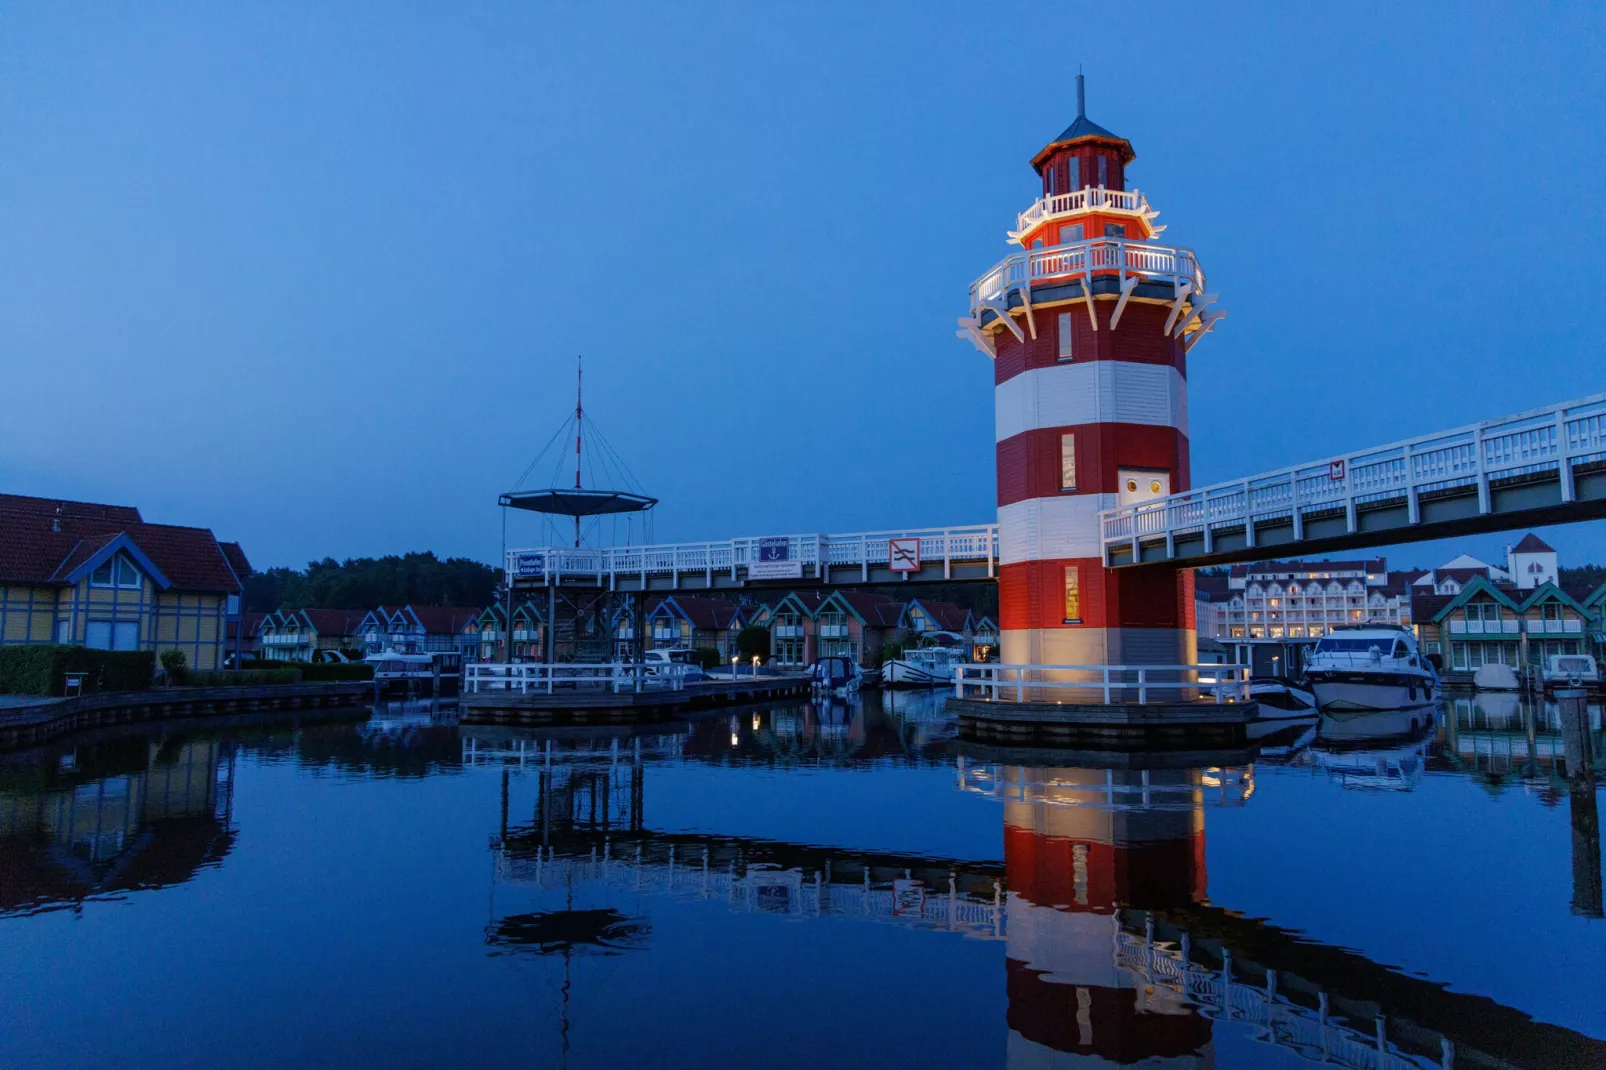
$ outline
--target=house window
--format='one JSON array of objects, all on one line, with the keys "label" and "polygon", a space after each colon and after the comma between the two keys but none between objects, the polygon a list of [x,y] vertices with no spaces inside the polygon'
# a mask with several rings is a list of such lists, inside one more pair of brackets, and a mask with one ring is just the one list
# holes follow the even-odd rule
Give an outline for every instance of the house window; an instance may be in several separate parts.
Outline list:
[{"label": "house window", "polygon": [[89,621],[86,630],[85,646],[91,649],[102,650],[110,650],[112,643],[112,621]]},{"label": "house window", "polygon": [[1108,161],[1107,157],[1098,156],[1098,184],[1101,188],[1106,187],[1108,183],[1107,168]]},{"label": "house window", "polygon": [[1059,360],[1066,361],[1074,359],[1073,344],[1073,326],[1071,313],[1060,313],[1057,318],[1058,331],[1057,336],[1058,351],[1057,355]]},{"label": "house window", "polygon": [[1075,490],[1077,485],[1076,460],[1075,437],[1073,433],[1061,433],[1061,490]]},{"label": "house window", "polygon": [[113,586],[113,562],[109,560],[100,565],[91,573],[90,586],[108,588]]},{"label": "house window", "polygon": [[104,588],[117,587],[127,589],[138,589],[141,585],[141,576],[132,562],[122,555],[117,555],[104,562],[91,573],[90,582],[91,587]]},{"label": "house window", "polygon": [[133,621],[90,621],[87,626],[85,646],[91,649],[125,651],[138,650],[138,623]]},{"label": "house window", "polygon": [[1064,586],[1065,610],[1064,623],[1080,623],[1080,579],[1078,566],[1066,566],[1064,570]]},{"label": "house window", "polygon": [[64,619],[57,622],[56,637],[57,643],[65,645],[71,642],[71,621]]}]

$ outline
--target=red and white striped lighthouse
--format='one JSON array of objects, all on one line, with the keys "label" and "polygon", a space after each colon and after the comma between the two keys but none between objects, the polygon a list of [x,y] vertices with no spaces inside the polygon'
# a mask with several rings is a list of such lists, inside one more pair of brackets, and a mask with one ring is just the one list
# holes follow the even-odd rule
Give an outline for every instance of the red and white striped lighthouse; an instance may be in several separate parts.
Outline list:
[{"label": "red and white striped lighthouse", "polygon": [[971,315],[960,319],[961,334],[994,360],[1002,661],[1013,664],[1192,664],[1196,654],[1191,573],[1158,566],[1115,570],[1105,568],[1099,512],[1189,489],[1186,354],[1221,318],[1193,252],[1157,242],[1156,214],[1141,193],[1127,189],[1125,168],[1136,156],[1129,142],[1092,122],[1085,115],[1082,78],[1077,76],[1078,113],[1074,122],[1030,161],[1042,181],[1042,196],[1018,218],[1009,238],[1021,247],[971,287]]}]

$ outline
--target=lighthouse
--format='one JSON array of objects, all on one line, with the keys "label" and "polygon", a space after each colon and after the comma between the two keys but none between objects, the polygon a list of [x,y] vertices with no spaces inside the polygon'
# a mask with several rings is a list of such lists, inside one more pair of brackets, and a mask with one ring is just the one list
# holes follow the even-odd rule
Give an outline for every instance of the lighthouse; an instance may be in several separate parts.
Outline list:
[{"label": "lighthouse", "polygon": [[1083,79],[1078,74],[1076,119],[1031,159],[1041,194],[1017,219],[1008,239],[1020,248],[976,281],[958,333],[991,359],[994,365],[1002,662],[1019,665],[1192,664],[1196,654],[1192,574],[1163,566],[1106,569],[1099,512],[1188,490],[1187,356],[1223,317],[1193,251],[1165,243],[1148,199],[1126,181],[1135,153],[1129,142],[1087,118]]}]

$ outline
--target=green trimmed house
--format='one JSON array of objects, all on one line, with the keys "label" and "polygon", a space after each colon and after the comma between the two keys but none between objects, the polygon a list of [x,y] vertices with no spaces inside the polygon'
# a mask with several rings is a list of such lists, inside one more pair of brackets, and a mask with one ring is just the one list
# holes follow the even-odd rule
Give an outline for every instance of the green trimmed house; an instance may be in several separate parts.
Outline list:
[{"label": "green trimmed house", "polygon": [[1540,666],[1552,655],[1599,652],[1603,610],[1606,606],[1606,584],[1594,591],[1566,591],[1549,581],[1528,592],[1475,575],[1455,595],[1444,598],[1428,617],[1417,622],[1424,653],[1440,655],[1447,682],[1466,682],[1484,664],[1505,664],[1517,669]]}]

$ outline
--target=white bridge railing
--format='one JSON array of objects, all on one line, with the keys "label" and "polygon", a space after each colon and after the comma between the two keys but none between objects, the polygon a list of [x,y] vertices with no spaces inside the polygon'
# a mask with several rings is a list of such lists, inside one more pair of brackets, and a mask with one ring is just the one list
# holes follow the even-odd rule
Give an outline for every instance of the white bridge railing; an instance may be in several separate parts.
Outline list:
[{"label": "white bridge railing", "polygon": [[1371,502],[1405,500],[1410,523],[1419,522],[1421,498],[1460,488],[1477,488],[1480,514],[1491,512],[1490,482],[1542,473],[1558,473],[1563,503],[1575,500],[1573,467],[1606,459],[1606,392],[1547,407],[1185,492],[1100,513],[1106,561],[1111,545],[1164,537],[1170,544],[1177,536],[1203,534],[1206,554],[1213,550],[1213,529],[1244,527],[1252,547],[1254,523],[1291,517],[1296,541],[1303,538],[1303,513],[1344,511],[1349,532],[1358,531],[1357,510]]},{"label": "white bridge railing", "polygon": [[684,690],[683,666],[676,665],[648,667],[640,664],[616,662],[612,663],[480,663],[465,665],[463,687],[466,693],[501,691],[522,693],[551,693],[563,691],[586,691],[619,693],[655,690]]},{"label": "white bridge railing", "polygon": [[1151,219],[1158,213],[1151,209],[1145,197],[1138,190],[1126,191],[1110,190],[1098,187],[1087,187],[1080,190],[1038,198],[1030,207],[1017,215],[1017,230],[1010,236],[1016,238],[1037,224],[1058,216],[1091,209],[1101,209],[1138,214]]},{"label": "white bridge railing", "polygon": [[975,282],[970,289],[971,315],[978,315],[982,309],[1005,298],[1009,290],[1050,278],[1064,277],[1070,280],[1093,273],[1119,272],[1123,276],[1139,275],[1172,282],[1175,286],[1187,281],[1197,294],[1205,289],[1204,275],[1192,250],[1149,243],[1133,242],[1119,238],[1096,238],[1088,240],[1021,252],[1006,258]]},{"label": "white bridge railing", "polygon": [[1221,664],[1132,666],[1112,665],[1016,665],[983,663],[955,665],[954,696],[961,698],[979,698],[995,701],[1041,700],[1045,694],[1064,695],[1074,701],[1148,704],[1152,694],[1157,701],[1184,701],[1209,696],[1215,703],[1248,702],[1250,666]]},{"label": "white bridge railing", "polygon": [[813,578],[825,579],[828,571],[859,569],[864,580],[872,569],[893,568],[894,543],[902,554],[914,547],[916,556],[899,561],[903,571],[916,562],[922,570],[941,568],[947,578],[954,563],[986,563],[989,577],[994,574],[998,555],[997,525],[985,525],[838,534],[759,536],[716,541],[605,548],[529,548],[508,550],[505,565],[508,579],[553,583],[564,577],[589,578],[612,587],[621,576],[645,580],[650,576],[702,575],[710,585],[716,572],[734,579],[803,578],[806,570]]}]

